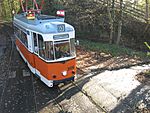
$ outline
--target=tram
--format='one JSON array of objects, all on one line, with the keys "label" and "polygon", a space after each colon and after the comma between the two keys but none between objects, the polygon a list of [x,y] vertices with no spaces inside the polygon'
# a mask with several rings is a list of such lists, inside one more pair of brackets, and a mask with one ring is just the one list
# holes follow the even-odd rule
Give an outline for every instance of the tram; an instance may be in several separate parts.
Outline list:
[{"label": "tram", "polygon": [[74,27],[64,22],[64,17],[60,17],[65,13],[61,10],[56,13],[60,16],[52,16],[35,13],[35,11],[28,11],[28,13],[15,14],[13,22],[14,28],[14,32],[16,39],[15,44],[16,42],[16,47],[23,59],[27,64],[27,65],[31,71],[33,73],[42,81],[49,87],[53,87],[56,84],[63,83],[67,81],[73,81],[75,77],[76,73],[76,62],[75,57],[76,59],[75,44],[75,32]]}]

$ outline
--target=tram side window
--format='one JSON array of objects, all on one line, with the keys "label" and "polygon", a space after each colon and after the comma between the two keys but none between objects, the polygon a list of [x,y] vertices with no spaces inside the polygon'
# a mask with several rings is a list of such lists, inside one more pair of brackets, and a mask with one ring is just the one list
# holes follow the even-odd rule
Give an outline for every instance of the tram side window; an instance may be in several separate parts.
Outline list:
[{"label": "tram side window", "polygon": [[45,58],[45,45],[43,39],[43,37],[42,36],[38,34],[38,44],[39,52],[39,56],[42,56],[40,57]]},{"label": "tram side window", "polygon": [[36,33],[33,33],[34,41],[34,46],[37,46],[37,42]]},{"label": "tram side window", "polygon": [[21,37],[20,38],[23,44],[27,47],[28,45],[27,40],[27,36],[22,30],[21,33]]},{"label": "tram side window", "polygon": [[17,37],[20,38],[20,31],[15,25],[14,30],[14,32]]},{"label": "tram side window", "polygon": [[38,47],[36,34],[37,33],[33,33],[34,46],[34,50],[37,54],[38,52]]}]

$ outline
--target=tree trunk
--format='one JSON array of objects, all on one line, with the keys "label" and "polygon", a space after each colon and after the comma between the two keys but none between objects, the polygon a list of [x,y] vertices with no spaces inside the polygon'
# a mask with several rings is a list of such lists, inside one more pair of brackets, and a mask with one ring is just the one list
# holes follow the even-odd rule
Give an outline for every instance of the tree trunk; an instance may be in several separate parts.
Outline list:
[{"label": "tree trunk", "polygon": [[120,20],[118,24],[118,33],[117,40],[116,44],[119,45],[121,39],[122,27],[122,21]]},{"label": "tree trunk", "polygon": [[146,20],[148,23],[149,19],[149,1],[147,0],[145,0],[146,6]]},{"label": "tree trunk", "polygon": [[117,40],[116,44],[119,45],[121,39],[122,27],[122,22],[123,10],[122,12],[123,8],[122,10],[123,0],[120,0],[120,12],[119,16],[120,14],[120,19],[118,25],[118,33]]},{"label": "tree trunk", "polygon": [[114,26],[114,0],[112,0],[112,12],[111,14],[110,8],[111,2],[108,0],[107,3],[107,7],[108,15],[110,22],[110,36],[109,43],[112,44],[113,42]]},{"label": "tree trunk", "polygon": [[2,20],[2,4],[0,2],[0,20]]},{"label": "tree trunk", "polygon": [[146,35],[145,35],[147,31],[149,28],[149,0],[145,0],[146,8],[146,12],[145,10],[146,14],[146,21],[147,23],[145,28],[143,32],[143,37],[144,39]]}]

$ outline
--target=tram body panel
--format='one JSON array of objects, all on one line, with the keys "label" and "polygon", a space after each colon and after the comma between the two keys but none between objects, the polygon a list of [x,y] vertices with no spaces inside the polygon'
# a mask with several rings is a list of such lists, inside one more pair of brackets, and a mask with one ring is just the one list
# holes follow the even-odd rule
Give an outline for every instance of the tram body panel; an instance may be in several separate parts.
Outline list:
[{"label": "tram body panel", "polygon": [[[40,73],[42,75],[49,80],[62,80],[68,78],[69,78],[75,75],[76,67],[75,63],[75,59],[67,60],[69,61],[64,61],[64,64],[63,62],[61,63],[54,62],[50,63],[48,63],[39,58],[37,55],[34,55],[36,68]],[[67,75],[63,76],[62,73],[65,71],[67,71]]]},{"label": "tram body panel", "polygon": [[[38,70],[42,76],[44,76],[47,80],[48,70],[48,64],[37,56],[37,55],[34,54],[35,66],[36,70]],[[39,76],[38,73],[37,76]]]},{"label": "tram body panel", "polygon": [[[57,63],[49,64],[48,66],[49,74],[48,78],[50,79],[59,80],[63,80],[64,79],[73,77],[75,74],[76,68],[74,67],[76,67],[75,63],[75,59],[73,59],[71,60],[66,61],[63,63]],[[65,75],[63,75],[63,72],[67,74]]]},{"label": "tram body panel", "polygon": [[29,65],[28,66],[33,73],[35,74],[36,73],[35,70],[36,66],[35,65],[34,54],[29,52],[28,55],[28,59],[29,57],[28,63]]},{"label": "tram body panel", "polygon": [[[19,50],[23,56],[23,57],[25,57],[23,58],[25,61],[26,62],[29,61],[29,54],[30,53],[27,49],[20,41],[19,39],[16,39],[16,44],[19,49]],[[24,58],[25,58],[25,59]]]}]

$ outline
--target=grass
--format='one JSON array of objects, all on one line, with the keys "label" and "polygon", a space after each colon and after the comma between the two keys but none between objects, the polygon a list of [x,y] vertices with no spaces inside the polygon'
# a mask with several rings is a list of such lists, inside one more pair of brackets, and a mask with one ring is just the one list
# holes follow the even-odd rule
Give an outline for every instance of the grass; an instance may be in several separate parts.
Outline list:
[{"label": "grass", "polygon": [[115,45],[106,44],[98,42],[94,42],[89,40],[78,40],[80,41],[80,45],[84,47],[89,50],[102,52],[110,54],[113,56],[120,56],[125,55],[137,57],[143,58],[147,57],[146,54],[146,53],[139,51],[137,51],[127,48]]}]

